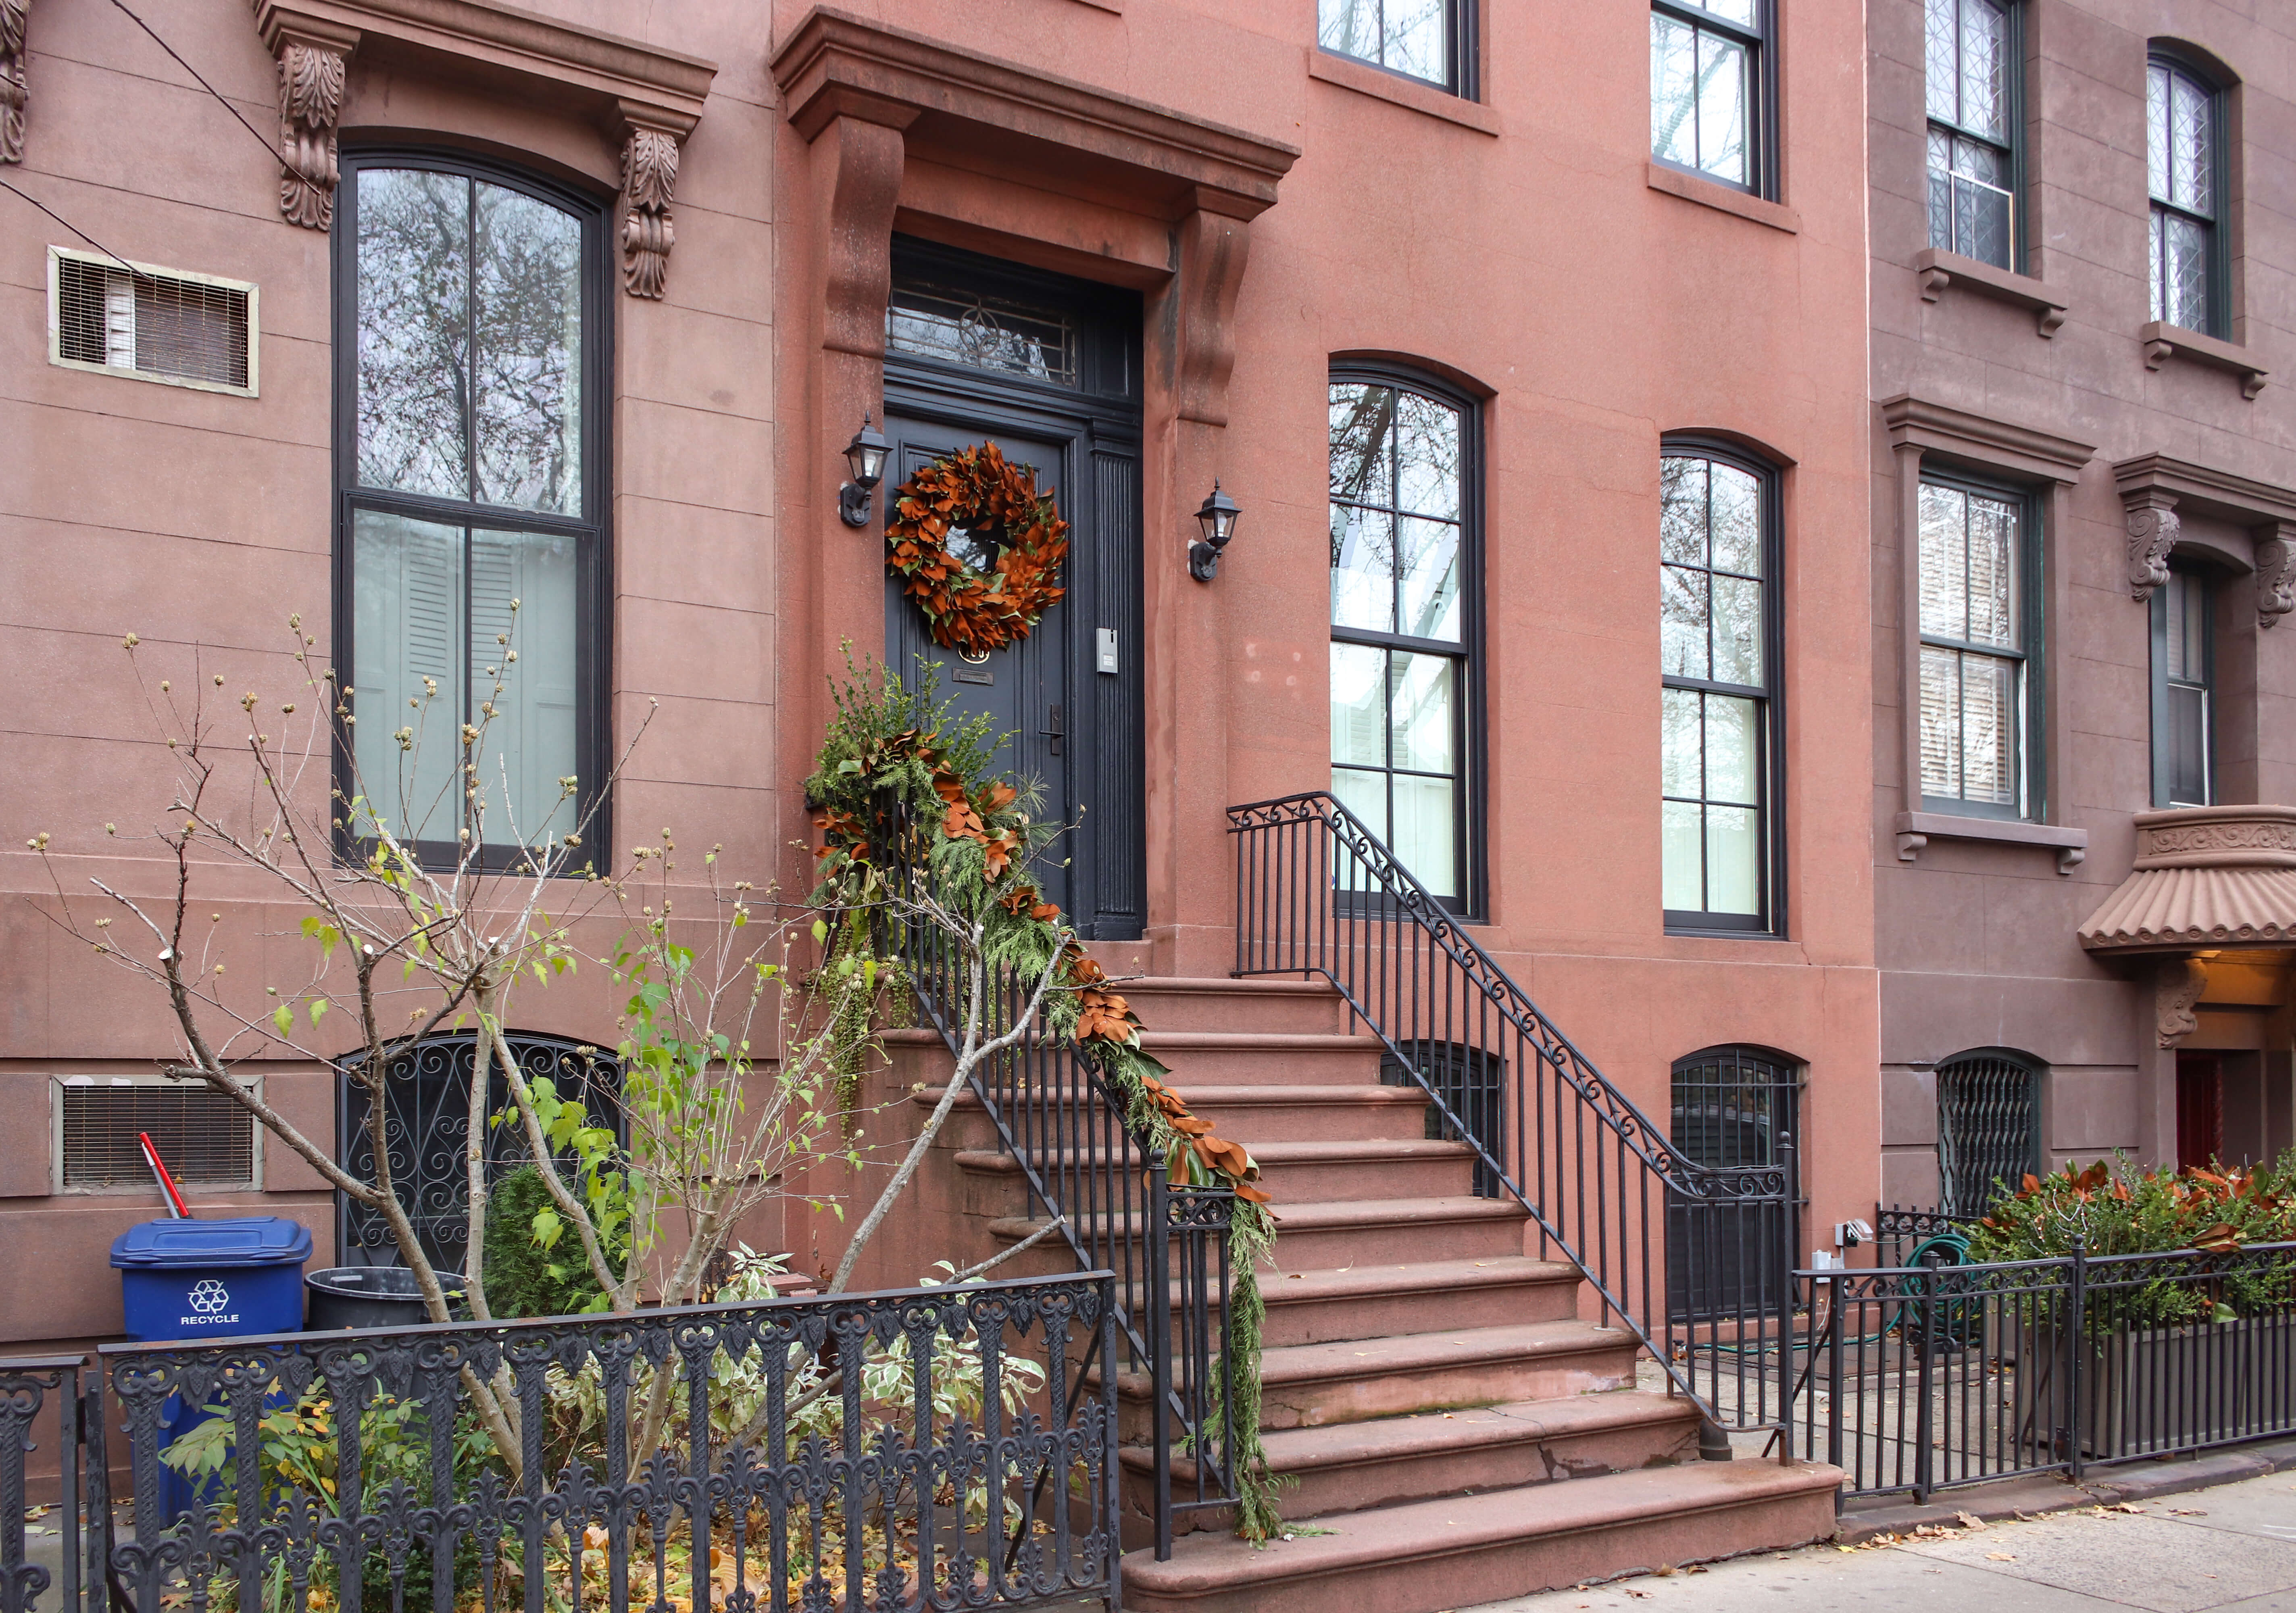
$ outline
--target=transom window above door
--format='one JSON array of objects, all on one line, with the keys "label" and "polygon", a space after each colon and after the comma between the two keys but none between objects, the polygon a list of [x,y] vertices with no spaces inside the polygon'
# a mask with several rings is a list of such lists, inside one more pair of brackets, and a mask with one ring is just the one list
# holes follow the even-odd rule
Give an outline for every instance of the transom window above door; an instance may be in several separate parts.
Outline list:
[{"label": "transom window above door", "polygon": [[1467,75],[1474,0],[1318,0],[1318,45],[1324,51],[1355,59],[1466,96],[1473,92]]},{"label": "transom window above door", "polygon": [[575,829],[603,778],[603,323],[607,298],[602,209],[521,176],[443,157],[374,154],[348,158],[337,217],[339,569],[343,583],[336,644],[358,720],[341,784],[365,802],[354,831],[381,824],[430,861],[452,861],[464,839],[504,855]]},{"label": "transom window above door", "polygon": [[1393,378],[1340,373],[1329,386],[1332,792],[1387,843],[1430,893],[1454,905],[1468,900],[1473,857],[1468,792],[1469,708],[1474,699],[1471,651],[1472,568],[1474,553],[1474,413],[1466,400]]}]

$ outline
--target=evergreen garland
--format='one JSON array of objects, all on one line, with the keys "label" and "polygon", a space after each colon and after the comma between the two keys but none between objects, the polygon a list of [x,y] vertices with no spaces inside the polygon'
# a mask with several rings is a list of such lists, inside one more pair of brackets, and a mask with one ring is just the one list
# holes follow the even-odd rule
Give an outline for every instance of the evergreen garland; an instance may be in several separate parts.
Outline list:
[{"label": "evergreen garland", "polygon": [[824,837],[814,901],[835,915],[816,930],[828,954],[824,968],[875,954],[879,943],[868,915],[895,891],[891,852],[906,836],[909,856],[929,867],[933,896],[960,919],[980,923],[986,965],[1032,981],[1058,961],[1060,987],[1044,1008],[1049,1030],[1076,1045],[1124,1105],[1128,1126],[1165,1159],[1174,1185],[1233,1189],[1235,1196],[1227,1236],[1232,1286],[1226,1315],[1230,1347],[1213,1368],[1226,1378],[1233,1424],[1197,1429],[1199,1443],[1224,1437],[1237,1490],[1237,1534],[1258,1543],[1282,1530],[1259,1429],[1264,1304],[1256,1273],[1276,1236],[1257,1164],[1241,1145],[1220,1138],[1168,1085],[1168,1069],[1141,1047],[1142,1021],[1024,872],[1029,855],[1061,832],[1032,820],[1033,794],[991,776],[994,736],[986,716],[959,723],[936,697],[938,668],[924,663],[914,692],[883,671],[874,687],[849,660],[847,681],[831,683],[835,714],[808,793]]}]

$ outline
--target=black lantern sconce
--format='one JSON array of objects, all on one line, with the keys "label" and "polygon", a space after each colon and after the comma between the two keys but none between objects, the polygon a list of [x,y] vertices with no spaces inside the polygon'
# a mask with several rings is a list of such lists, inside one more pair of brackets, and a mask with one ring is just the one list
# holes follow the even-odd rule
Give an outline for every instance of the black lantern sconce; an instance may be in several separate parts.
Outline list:
[{"label": "black lantern sconce", "polygon": [[872,495],[882,480],[890,443],[884,435],[873,428],[870,413],[865,412],[864,423],[844,450],[851,479],[840,488],[840,514],[846,524],[857,528],[868,525],[872,515]]},{"label": "black lantern sconce", "polygon": [[1240,508],[1222,491],[1217,479],[1214,488],[1196,513],[1202,536],[1189,546],[1189,570],[1197,580],[1209,583],[1217,577],[1220,555],[1232,538]]}]

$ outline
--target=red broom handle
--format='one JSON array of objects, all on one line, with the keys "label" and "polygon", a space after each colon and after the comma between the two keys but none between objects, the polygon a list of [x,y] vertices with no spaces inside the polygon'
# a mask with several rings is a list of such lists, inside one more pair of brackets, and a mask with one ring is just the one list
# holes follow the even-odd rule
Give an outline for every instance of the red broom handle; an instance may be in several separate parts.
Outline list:
[{"label": "red broom handle", "polygon": [[147,1133],[138,1133],[139,1139],[144,1153],[169,1203],[175,1218],[190,1218],[181,1194],[161,1159],[156,1146]]}]

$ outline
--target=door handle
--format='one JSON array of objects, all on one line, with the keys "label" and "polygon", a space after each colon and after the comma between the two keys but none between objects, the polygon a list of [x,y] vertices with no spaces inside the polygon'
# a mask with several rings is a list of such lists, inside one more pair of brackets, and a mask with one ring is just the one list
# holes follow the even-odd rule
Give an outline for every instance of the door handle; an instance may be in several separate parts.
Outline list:
[{"label": "door handle", "polygon": [[1063,754],[1062,747],[1065,735],[1062,706],[1057,703],[1050,704],[1046,726],[1041,731],[1048,739],[1049,754],[1056,757]]}]

